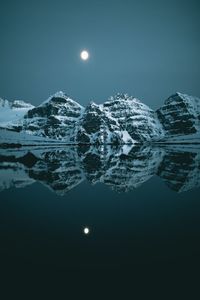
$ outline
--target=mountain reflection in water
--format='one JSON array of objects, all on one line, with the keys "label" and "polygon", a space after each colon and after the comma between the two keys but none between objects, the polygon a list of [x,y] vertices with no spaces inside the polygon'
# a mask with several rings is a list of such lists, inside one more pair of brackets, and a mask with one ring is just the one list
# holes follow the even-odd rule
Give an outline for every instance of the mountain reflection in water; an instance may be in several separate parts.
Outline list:
[{"label": "mountain reflection in water", "polygon": [[127,192],[140,186],[147,181],[153,176],[157,175],[163,180],[169,188],[177,192],[182,192],[196,188],[200,186],[200,148],[195,146],[180,146],[170,145],[162,147],[160,146],[126,146],[116,147],[105,145],[100,147],[84,146],[75,147],[70,146],[62,147],[38,147],[14,149],[0,149],[0,191],[13,187],[18,188],[25,187],[36,182],[40,182],[55,192],[60,195],[64,195],[85,180],[89,181],[92,185],[101,182],[117,192]]}]

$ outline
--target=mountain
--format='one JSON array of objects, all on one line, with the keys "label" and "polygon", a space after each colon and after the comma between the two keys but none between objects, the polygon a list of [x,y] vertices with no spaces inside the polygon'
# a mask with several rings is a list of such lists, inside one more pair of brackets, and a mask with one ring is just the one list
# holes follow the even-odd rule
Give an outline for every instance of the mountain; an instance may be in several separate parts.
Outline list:
[{"label": "mountain", "polygon": [[104,143],[119,144],[152,141],[156,141],[163,137],[163,130],[154,111],[137,99],[126,94],[117,94],[104,103],[105,104],[98,105],[92,102],[87,106],[80,122],[81,126],[78,132],[77,141],[80,143],[97,143],[101,144]]},{"label": "mountain", "polygon": [[0,98],[0,127],[2,128],[13,129],[17,131],[19,126],[23,121],[23,118],[24,116],[29,110],[34,108],[34,106],[30,104],[20,100],[16,100],[12,102],[7,100],[4,100]]},{"label": "mountain", "polygon": [[86,108],[84,113],[80,121],[79,129],[77,135],[77,142],[80,144],[114,144],[133,143],[132,139],[126,130],[123,130],[119,123],[117,119],[113,118],[108,111],[105,110],[103,105],[98,105],[93,102],[91,102]]},{"label": "mountain", "polygon": [[[47,143],[84,144],[114,144],[112,145],[158,142],[166,143],[173,142],[200,142],[200,99],[185,94],[177,93],[169,97],[164,103],[164,105],[155,112],[136,98],[125,94],[117,94],[106,101],[102,104],[97,104],[91,101],[85,108],[62,92],[57,92],[40,105],[36,107],[22,101],[17,101],[11,102],[0,99],[0,144],[18,144],[25,145]],[[12,133],[8,131],[12,129]]]},{"label": "mountain", "polygon": [[102,105],[107,115],[116,120],[120,126],[120,130],[123,131],[128,132],[133,141],[141,141],[139,142],[148,141],[154,141],[158,140],[163,137],[163,131],[161,126],[154,111],[144,104],[138,99],[127,94],[117,94],[116,96],[112,97]]},{"label": "mountain", "polygon": [[180,93],[176,93],[168,98],[164,103],[162,107],[156,111],[158,118],[163,127],[165,134],[165,138],[181,138],[179,139],[186,138],[200,138],[200,100],[199,98]]},{"label": "mountain", "polygon": [[84,110],[84,108],[65,94],[62,92],[58,92],[47,100],[41,104],[41,105],[30,110],[27,113],[24,117],[23,123],[22,130],[29,134],[58,140],[64,140],[65,142],[74,143],[77,129],[77,124]]}]

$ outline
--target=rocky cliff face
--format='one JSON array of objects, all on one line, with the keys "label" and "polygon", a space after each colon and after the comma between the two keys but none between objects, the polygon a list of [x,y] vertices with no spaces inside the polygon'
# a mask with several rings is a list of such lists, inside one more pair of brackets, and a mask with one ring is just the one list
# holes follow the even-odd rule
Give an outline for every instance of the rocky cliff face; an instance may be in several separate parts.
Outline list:
[{"label": "rocky cliff face", "polygon": [[142,103],[137,98],[130,97],[126,94],[117,94],[116,96],[112,97],[102,105],[98,105],[92,102],[86,109],[80,123],[81,125],[77,139],[79,142],[94,143],[106,143],[117,144],[153,141],[158,140],[163,137],[163,130],[155,113],[149,107]]},{"label": "rocky cliff face", "polygon": [[152,110],[146,105],[136,98],[129,96],[126,94],[117,94],[116,96],[109,98],[111,99],[103,104],[104,111],[119,123],[121,131],[127,131],[131,138],[135,141],[141,141],[139,142],[145,141],[156,140],[160,139],[163,135],[163,131],[161,126],[154,111]]},{"label": "rocky cliff face", "polygon": [[77,125],[82,114],[84,109],[83,107],[63,93],[59,92],[54,95],[49,98],[49,99],[39,106],[35,108],[28,111],[24,118],[22,130],[30,134],[49,138],[59,140],[63,140],[66,142],[73,143],[74,141],[77,129]]},{"label": "rocky cliff face", "polygon": [[105,110],[103,105],[98,105],[92,102],[87,106],[85,111],[80,121],[79,130],[77,136],[77,142],[81,144],[81,143],[100,144],[114,144],[133,143],[132,139],[126,130],[123,130],[118,121],[110,115],[109,111]]},{"label": "rocky cliff face", "polygon": [[176,93],[168,98],[164,103],[164,105],[156,112],[159,120],[163,127],[165,131],[165,137],[175,136],[192,135],[197,133],[200,129],[200,99],[195,97],[180,93]]},{"label": "rocky cliff face", "polygon": [[[29,136],[31,141],[37,137],[44,140],[44,142],[62,142],[72,144],[127,144],[144,143],[149,142],[182,140],[189,139],[200,138],[200,101],[198,98],[179,93],[173,95],[167,99],[162,107],[155,112],[142,102],[135,98],[126,94],[118,94],[111,98],[107,101],[99,105],[92,102],[85,108],[80,105],[62,92],[58,92],[38,107],[34,107],[22,101],[15,101],[11,103],[6,100],[0,100],[0,128],[10,129],[21,133],[26,134],[27,138],[21,142],[23,145]],[[17,136],[14,140],[19,140],[21,136]],[[5,136],[5,131],[3,135],[1,141]]]}]

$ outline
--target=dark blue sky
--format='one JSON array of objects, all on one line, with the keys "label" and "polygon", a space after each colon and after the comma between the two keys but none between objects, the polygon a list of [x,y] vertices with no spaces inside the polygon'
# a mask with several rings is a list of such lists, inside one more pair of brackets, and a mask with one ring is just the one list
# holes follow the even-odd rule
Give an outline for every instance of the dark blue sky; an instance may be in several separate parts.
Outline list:
[{"label": "dark blue sky", "polygon": [[[81,1],[77,0],[37,1],[20,0],[16,1],[4,1],[0,0],[0,69],[0,96],[9,100],[20,99],[31,102],[36,105],[58,90],[62,90],[85,106],[91,99],[99,103],[104,101],[111,95],[117,92],[126,92],[137,97],[153,108],[158,108],[169,95],[177,91],[200,96],[200,61],[199,57],[200,49],[200,5],[198,0],[171,0],[165,1],[133,0]],[[79,57],[79,52],[85,47],[90,51],[91,59],[87,62],[82,62]]]}]

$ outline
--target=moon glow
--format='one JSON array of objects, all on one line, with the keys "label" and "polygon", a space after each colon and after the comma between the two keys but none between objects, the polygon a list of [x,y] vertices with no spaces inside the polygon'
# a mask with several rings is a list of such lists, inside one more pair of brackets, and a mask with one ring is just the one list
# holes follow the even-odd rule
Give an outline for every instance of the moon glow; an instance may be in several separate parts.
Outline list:
[{"label": "moon glow", "polygon": [[89,52],[87,50],[83,50],[80,54],[81,59],[84,60],[88,60],[89,58]]},{"label": "moon glow", "polygon": [[87,235],[91,232],[90,231],[88,227],[85,227],[83,230],[84,234]]}]

